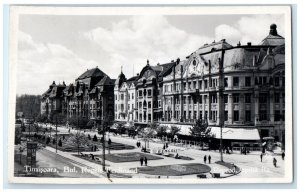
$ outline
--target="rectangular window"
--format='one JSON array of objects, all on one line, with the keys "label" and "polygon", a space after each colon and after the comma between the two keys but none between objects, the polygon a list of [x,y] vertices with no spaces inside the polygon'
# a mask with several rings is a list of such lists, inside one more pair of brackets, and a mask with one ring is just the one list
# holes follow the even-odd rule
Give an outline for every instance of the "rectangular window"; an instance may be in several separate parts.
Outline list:
[{"label": "rectangular window", "polygon": [[199,89],[202,89],[202,80],[199,80]]},{"label": "rectangular window", "polygon": [[191,96],[188,96],[188,104],[191,104]]},{"label": "rectangular window", "polygon": [[265,93],[260,93],[259,96],[259,103],[267,103],[267,101],[268,95]]},{"label": "rectangular window", "polygon": [[246,93],[245,96],[245,103],[251,103],[251,93]]},{"label": "rectangular window", "polygon": [[261,110],[259,111],[259,115],[260,121],[268,120],[267,119],[267,111],[265,110]]},{"label": "rectangular window", "polygon": [[191,82],[188,82],[188,88],[190,91],[191,87]]},{"label": "rectangular window", "polygon": [[199,104],[202,104],[202,95],[200,95],[199,98]]},{"label": "rectangular window", "polygon": [[147,90],[148,94],[148,96],[149,98],[152,94],[152,90],[148,89],[150,90]]},{"label": "rectangular window", "polygon": [[239,111],[234,111],[234,121],[239,121]]},{"label": "rectangular window", "polygon": [[186,91],[186,83],[183,83],[184,91]]},{"label": "rectangular window", "polygon": [[246,122],[250,122],[251,120],[251,111],[250,110],[246,110],[245,114],[245,118]]},{"label": "rectangular window", "polygon": [[245,85],[246,87],[250,87],[251,85],[251,77],[245,77]]},{"label": "rectangular window", "polygon": [[209,79],[209,87],[212,87],[212,79]]},{"label": "rectangular window", "polygon": [[278,76],[275,76],[274,81],[274,86],[278,87],[280,84],[279,82],[280,80]]},{"label": "rectangular window", "polygon": [[228,78],[224,78],[224,86],[225,88],[228,87]]},{"label": "rectangular window", "polygon": [[139,97],[142,97],[143,96],[142,91],[143,90],[139,90]]},{"label": "rectangular window", "polygon": [[280,121],[281,117],[280,112],[279,110],[275,110],[275,111],[274,115],[275,113],[274,117],[274,121]]},{"label": "rectangular window", "polygon": [[234,87],[238,87],[239,85],[239,77],[233,77],[233,85]]},{"label": "rectangular window", "polygon": [[274,102],[276,103],[280,103],[280,94],[279,93],[275,93],[274,96]]},{"label": "rectangular window", "polygon": [[148,114],[148,122],[152,121],[151,120],[151,114]]},{"label": "rectangular window", "polygon": [[207,80],[204,80],[204,88],[207,89]]},{"label": "rectangular window", "polygon": [[239,103],[239,94],[233,94],[233,103]]},{"label": "rectangular window", "polygon": [[139,102],[139,108],[142,108],[142,102]]},{"label": "rectangular window", "polygon": [[228,121],[228,111],[224,111],[224,121]]},{"label": "rectangular window", "polygon": [[226,94],[222,95],[224,96],[224,103],[227,104],[228,102],[228,95]]}]

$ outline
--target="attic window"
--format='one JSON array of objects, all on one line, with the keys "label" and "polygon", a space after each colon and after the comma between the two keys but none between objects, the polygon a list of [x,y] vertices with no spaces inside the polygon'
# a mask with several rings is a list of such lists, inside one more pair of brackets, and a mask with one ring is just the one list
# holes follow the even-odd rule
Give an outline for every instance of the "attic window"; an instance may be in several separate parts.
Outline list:
[{"label": "attic window", "polygon": [[195,67],[197,63],[196,60],[193,60],[193,64]]}]

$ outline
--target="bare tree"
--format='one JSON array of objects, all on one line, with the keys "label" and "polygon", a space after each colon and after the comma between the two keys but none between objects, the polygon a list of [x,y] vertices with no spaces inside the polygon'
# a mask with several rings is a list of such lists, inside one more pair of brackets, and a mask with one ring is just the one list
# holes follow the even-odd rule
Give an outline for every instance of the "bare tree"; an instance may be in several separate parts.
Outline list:
[{"label": "bare tree", "polygon": [[76,132],[76,133],[72,135],[69,139],[71,143],[77,147],[78,154],[79,156],[80,151],[80,147],[85,146],[88,142],[88,140],[84,134],[79,131]]}]

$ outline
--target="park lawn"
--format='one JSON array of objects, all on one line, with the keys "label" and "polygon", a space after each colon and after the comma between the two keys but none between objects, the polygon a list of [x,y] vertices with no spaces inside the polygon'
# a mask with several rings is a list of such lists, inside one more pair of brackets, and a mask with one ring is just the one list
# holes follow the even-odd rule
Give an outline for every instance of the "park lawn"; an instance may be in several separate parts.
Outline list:
[{"label": "park lawn", "polygon": [[[122,153],[106,154],[105,157],[106,160],[116,163],[127,162],[131,162],[140,161],[141,156],[142,158],[147,157],[148,160],[153,160],[164,159],[164,158],[148,154],[137,152],[131,152],[129,153]],[[96,157],[102,160],[102,155],[94,155],[96,159]],[[76,156],[81,158],[84,159],[84,158],[73,154],[73,156]],[[88,158],[90,159],[89,161],[95,162],[91,159],[93,158]]]},{"label": "park lawn", "polygon": [[196,174],[207,173],[211,171],[211,169],[209,166],[202,164],[195,163],[192,163],[188,164],[179,164],[171,165],[159,166],[155,166],[139,167],[138,169],[138,173],[146,174],[150,175],[169,176],[176,176],[189,175]]}]

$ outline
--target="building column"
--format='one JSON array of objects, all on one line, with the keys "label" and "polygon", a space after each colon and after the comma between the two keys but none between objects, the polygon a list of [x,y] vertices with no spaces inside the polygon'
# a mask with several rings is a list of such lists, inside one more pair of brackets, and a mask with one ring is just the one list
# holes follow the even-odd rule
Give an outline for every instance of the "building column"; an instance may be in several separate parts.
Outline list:
[{"label": "building column", "polygon": [[274,91],[272,90],[270,90],[269,98],[268,103],[269,101],[269,109],[268,107],[269,111],[270,123],[273,124],[274,124]]},{"label": "building column", "polygon": [[255,118],[254,123],[255,121],[255,126],[259,120],[259,95],[258,91],[255,91],[254,96],[254,104],[255,102],[254,106]]},{"label": "building column", "polygon": [[175,121],[175,99],[174,94],[171,98],[172,102],[172,110],[171,115],[172,113],[171,121]]},{"label": "building column", "polygon": [[[202,113],[203,119],[207,118],[208,120],[208,117],[205,117],[205,112],[206,108],[205,107],[206,103],[205,99],[205,95],[206,94],[202,95]],[[205,121],[207,121],[206,119]]]},{"label": "building column", "polygon": [[240,120],[243,122],[245,122],[245,94],[243,93],[240,94],[239,108]]},{"label": "building column", "polygon": [[232,94],[228,94],[228,123],[231,124],[233,123],[233,98]]}]

